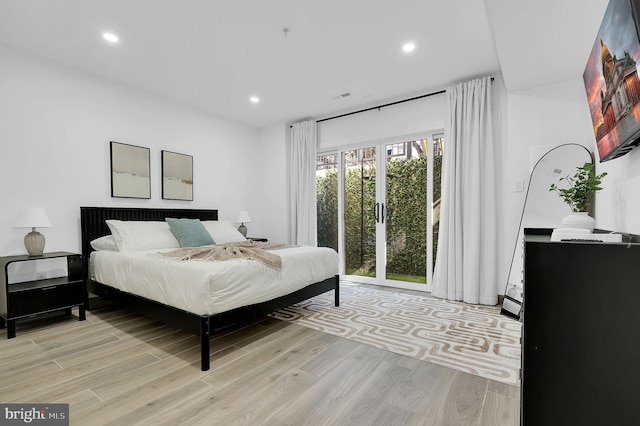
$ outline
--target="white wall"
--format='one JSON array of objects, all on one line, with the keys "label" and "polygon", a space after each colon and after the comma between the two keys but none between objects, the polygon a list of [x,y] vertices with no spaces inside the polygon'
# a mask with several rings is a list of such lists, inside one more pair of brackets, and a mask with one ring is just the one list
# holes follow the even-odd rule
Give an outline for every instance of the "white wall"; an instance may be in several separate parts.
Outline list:
[{"label": "white wall", "polygon": [[[515,192],[516,181],[522,181],[526,190],[532,167],[541,155],[553,147],[567,143],[579,143],[593,152],[595,148],[593,135],[590,129],[590,121],[584,88],[581,81],[571,81],[525,91],[508,94],[507,155],[507,211],[509,212],[507,226],[512,234],[516,232],[520,215],[515,213],[521,210],[526,192]],[[549,197],[556,197],[553,193],[549,193]]]},{"label": "white wall", "polygon": [[[508,181],[513,182],[520,179],[525,181],[525,188],[532,163],[532,152],[541,153],[545,148],[569,142],[579,143],[594,153],[597,173],[608,172],[610,174],[603,179],[603,190],[597,193],[595,207],[596,227],[603,229],[640,234],[640,199],[637,195],[640,191],[640,150],[635,150],[625,156],[603,163],[599,162],[586,95],[581,78],[508,95]],[[516,213],[524,201],[524,193],[515,193],[512,188],[507,193],[507,209],[510,213],[507,225],[514,239],[517,231]]]},{"label": "white wall", "polygon": [[[595,148],[595,141],[592,133],[586,97],[582,80],[574,80],[514,93],[507,94],[507,146],[506,195],[506,228],[508,267],[511,266],[511,257],[515,248],[516,252],[512,274],[508,281],[516,283],[521,280],[521,245],[518,234],[519,224],[531,171],[538,159],[551,148],[567,143],[578,143],[593,152]],[[571,212],[554,192],[543,192],[539,199],[530,198],[526,203],[529,211],[539,208],[556,211],[535,218],[535,224],[524,224],[528,226],[557,227],[561,219]],[[514,189],[517,181],[522,181],[525,191],[519,192]]]},{"label": "white wall", "polygon": [[[257,228],[261,207],[258,195],[263,188],[256,187],[255,170],[260,160],[255,154],[259,144],[258,131],[250,127],[185,107],[148,95],[27,57],[0,46],[0,179],[2,183],[2,207],[0,214],[0,255],[26,253],[22,240],[28,229],[13,229],[12,223],[21,207],[38,206],[45,208],[53,224],[52,228],[39,229],[47,238],[46,250],[80,251],[79,206],[106,206],[208,208],[219,208],[221,218],[234,220],[239,210],[247,209],[255,218]],[[110,140],[148,147],[151,152],[152,198],[148,200],[110,198]],[[161,200],[160,150],[169,150],[194,156],[194,202]]]},{"label": "white wall", "polygon": [[[260,219],[249,227],[248,236],[263,236],[274,242],[281,242],[290,243],[289,212],[289,203],[287,161],[288,156],[286,143],[289,127],[283,124],[260,129],[259,144],[254,154],[259,158],[258,167],[255,172],[255,184],[257,193],[254,197],[254,210],[258,213],[254,216]],[[254,219],[253,211],[250,216]]]}]

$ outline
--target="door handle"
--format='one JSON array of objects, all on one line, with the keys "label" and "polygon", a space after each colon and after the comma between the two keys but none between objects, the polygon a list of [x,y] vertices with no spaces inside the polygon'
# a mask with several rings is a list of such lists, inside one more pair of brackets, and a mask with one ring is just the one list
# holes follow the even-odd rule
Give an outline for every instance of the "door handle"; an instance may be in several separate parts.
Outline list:
[{"label": "door handle", "polygon": [[385,207],[383,203],[376,203],[374,207],[374,212],[376,223],[384,223],[386,216]]}]

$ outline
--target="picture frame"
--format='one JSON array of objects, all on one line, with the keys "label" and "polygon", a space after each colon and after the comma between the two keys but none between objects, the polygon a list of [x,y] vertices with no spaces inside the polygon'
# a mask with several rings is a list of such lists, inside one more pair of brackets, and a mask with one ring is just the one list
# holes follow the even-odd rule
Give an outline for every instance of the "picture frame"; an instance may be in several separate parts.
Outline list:
[{"label": "picture frame", "polygon": [[162,199],[171,200],[193,201],[193,157],[190,155],[163,150],[161,152],[162,176]]},{"label": "picture frame", "polygon": [[150,150],[149,148],[111,141],[110,146],[111,170],[111,197],[151,199],[150,161]]}]

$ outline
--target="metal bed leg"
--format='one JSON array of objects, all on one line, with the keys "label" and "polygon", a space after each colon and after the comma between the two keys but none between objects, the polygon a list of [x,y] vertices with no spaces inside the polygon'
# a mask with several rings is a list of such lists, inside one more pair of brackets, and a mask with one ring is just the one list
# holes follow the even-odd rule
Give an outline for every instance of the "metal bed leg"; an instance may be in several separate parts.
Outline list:
[{"label": "metal bed leg", "polygon": [[335,294],[334,292],[335,298],[335,305],[336,307],[340,306],[339,300],[340,302],[339,293],[339,275],[336,275],[335,278]]},{"label": "metal bed leg", "polygon": [[209,370],[210,366],[210,344],[209,340],[210,330],[210,319],[207,317],[201,317],[200,332],[201,356],[201,370],[205,371]]},{"label": "metal bed leg", "polygon": [[7,332],[7,337],[8,339],[15,338],[16,334],[16,321],[14,320],[6,320]]}]

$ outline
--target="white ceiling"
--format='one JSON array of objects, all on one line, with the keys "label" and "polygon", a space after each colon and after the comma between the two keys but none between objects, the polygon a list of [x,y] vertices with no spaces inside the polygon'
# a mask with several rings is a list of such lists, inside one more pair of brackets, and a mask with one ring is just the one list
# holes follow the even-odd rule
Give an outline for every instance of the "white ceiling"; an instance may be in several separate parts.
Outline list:
[{"label": "white ceiling", "polygon": [[485,0],[490,23],[499,57],[503,77],[508,91],[519,91],[558,82],[581,78],[609,0]]},{"label": "white ceiling", "polygon": [[[508,91],[515,91],[580,77],[606,7],[607,0],[341,0],[0,0],[0,44],[136,89],[142,90],[256,127],[280,124],[310,117],[318,118],[370,105],[442,89],[451,84],[480,76],[502,74]],[[100,35],[107,30],[119,34],[119,45],[107,45]],[[416,50],[410,55],[400,49],[407,40],[416,42]],[[260,104],[251,104],[248,99],[254,94],[262,98]],[[347,92],[353,95],[344,98],[337,95]]]}]

